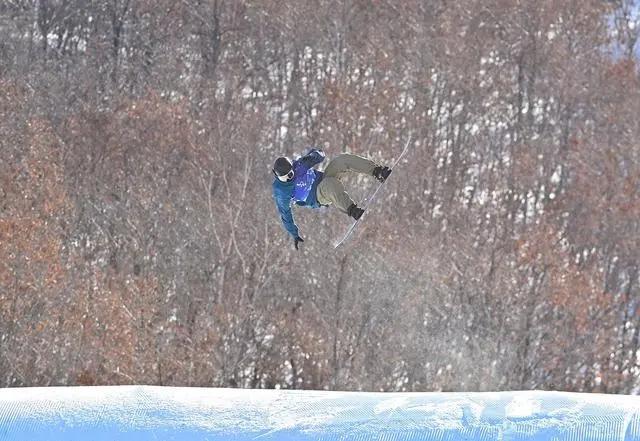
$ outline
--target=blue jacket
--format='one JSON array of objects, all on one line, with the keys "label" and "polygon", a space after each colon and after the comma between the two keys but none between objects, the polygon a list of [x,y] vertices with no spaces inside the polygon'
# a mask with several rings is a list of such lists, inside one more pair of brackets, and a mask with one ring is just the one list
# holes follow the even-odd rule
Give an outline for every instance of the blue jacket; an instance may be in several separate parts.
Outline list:
[{"label": "blue jacket", "polygon": [[293,162],[294,178],[291,182],[282,182],[275,177],[272,186],[273,196],[284,227],[291,236],[295,238],[299,236],[299,232],[292,215],[291,203],[312,208],[319,208],[321,205],[317,202],[316,192],[318,185],[322,179],[323,173],[312,168],[321,162],[325,159],[325,155],[321,150],[315,149],[311,149],[306,155],[298,159]]}]

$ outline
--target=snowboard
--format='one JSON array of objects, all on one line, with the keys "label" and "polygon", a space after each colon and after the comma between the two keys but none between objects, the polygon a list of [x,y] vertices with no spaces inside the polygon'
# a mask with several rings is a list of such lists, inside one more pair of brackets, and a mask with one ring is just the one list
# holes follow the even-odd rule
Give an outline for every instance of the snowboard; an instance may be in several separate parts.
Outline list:
[{"label": "snowboard", "polygon": [[410,135],[401,153],[391,167],[392,171],[391,175],[383,182],[379,183],[379,184],[372,193],[372,194],[365,198],[363,202],[362,207],[365,211],[359,219],[354,221],[347,231],[343,238],[334,245],[334,249],[336,249],[341,245],[346,242],[353,232],[358,224],[360,222],[366,217],[368,212],[368,208],[371,204],[379,191],[384,185],[394,174],[393,172],[407,151],[411,140],[411,136]]}]

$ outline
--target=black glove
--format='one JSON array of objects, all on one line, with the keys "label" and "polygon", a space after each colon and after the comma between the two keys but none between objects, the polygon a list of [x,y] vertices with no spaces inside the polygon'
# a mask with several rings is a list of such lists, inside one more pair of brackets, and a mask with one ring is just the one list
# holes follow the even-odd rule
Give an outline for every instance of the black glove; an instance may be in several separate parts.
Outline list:
[{"label": "black glove", "polygon": [[298,246],[298,245],[300,242],[304,242],[304,240],[299,236],[294,239],[294,246],[297,251],[299,249]]}]

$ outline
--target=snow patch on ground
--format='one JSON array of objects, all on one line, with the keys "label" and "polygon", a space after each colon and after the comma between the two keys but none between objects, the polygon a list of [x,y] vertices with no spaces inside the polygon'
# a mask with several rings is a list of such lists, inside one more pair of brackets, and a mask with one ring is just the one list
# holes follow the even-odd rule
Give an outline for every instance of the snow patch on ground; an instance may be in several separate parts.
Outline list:
[{"label": "snow patch on ground", "polygon": [[505,416],[508,418],[519,418],[530,417],[541,412],[541,404],[539,400],[524,396],[515,396],[505,407]]},{"label": "snow patch on ground", "polygon": [[0,390],[0,425],[3,440],[66,441],[79,439],[140,441],[160,439],[197,440],[255,439],[278,441],[287,439],[335,441],[349,439],[369,440],[392,439],[396,440],[459,439],[486,441],[497,439],[515,439],[524,440],[561,439],[640,440],[640,397],[546,392],[442,393],[372,393],[283,390],[258,390],[156,387],[148,386],[19,388]]}]

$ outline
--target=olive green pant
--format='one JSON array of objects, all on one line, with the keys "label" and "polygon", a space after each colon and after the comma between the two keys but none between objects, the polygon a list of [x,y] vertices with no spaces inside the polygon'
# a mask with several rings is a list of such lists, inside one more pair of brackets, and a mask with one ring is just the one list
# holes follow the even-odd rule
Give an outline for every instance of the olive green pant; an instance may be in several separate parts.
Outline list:
[{"label": "olive green pant", "polygon": [[324,177],[318,186],[316,195],[319,203],[323,205],[328,205],[333,204],[342,212],[347,213],[350,205],[354,203],[346,191],[340,179],[341,174],[351,171],[364,174],[372,175],[374,168],[378,165],[374,162],[360,156],[345,153],[337,156],[330,161],[324,172]]}]

